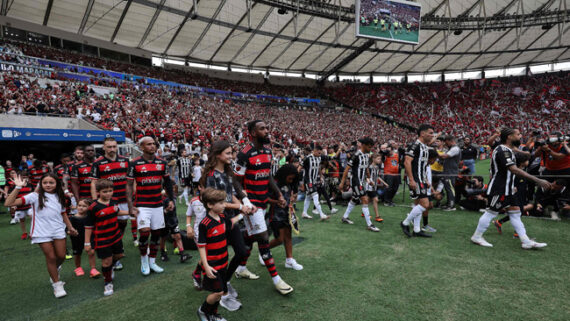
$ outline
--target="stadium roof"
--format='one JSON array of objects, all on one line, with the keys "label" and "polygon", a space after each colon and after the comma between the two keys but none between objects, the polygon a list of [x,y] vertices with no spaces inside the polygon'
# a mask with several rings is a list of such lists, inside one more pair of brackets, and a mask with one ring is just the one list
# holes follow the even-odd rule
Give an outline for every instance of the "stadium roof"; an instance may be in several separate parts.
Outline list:
[{"label": "stadium roof", "polygon": [[322,75],[337,73],[357,74],[419,72],[436,72],[448,70],[464,70],[570,60],[570,44],[568,33],[570,16],[563,0],[419,0],[422,7],[422,27],[419,46],[355,38],[354,1],[342,0],[147,0],[2,0],[2,11],[6,16],[150,51],[158,55],[182,58],[194,62],[278,70],[313,72]]}]

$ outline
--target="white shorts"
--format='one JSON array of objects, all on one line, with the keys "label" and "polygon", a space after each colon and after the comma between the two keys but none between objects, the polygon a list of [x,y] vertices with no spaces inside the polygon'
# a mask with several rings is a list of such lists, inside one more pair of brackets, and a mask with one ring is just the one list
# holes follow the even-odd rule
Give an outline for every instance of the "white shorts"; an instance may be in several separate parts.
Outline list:
[{"label": "white shorts", "polygon": [[30,208],[31,209],[20,211],[16,211],[15,214],[15,218],[20,219],[18,220],[25,219],[26,216],[32,216],[32,209]]},{"label": "white shorts", "polygon": [[262,233],[267,231],[267,228],[265,220],[265,214],[266,210],[264,209],[258,208],[254,214],[250,215],[244,215],[243,219],[245,224],[248,235],[251,236]]},{"label": "white shorts", "polygon": [[[125,211],[129,212],[128,208],[128,204],[125,202],[126,203],[121,203],[117,205],[120,211]],[[126,216],[117,216],[117,219],[120,220],[127,220],[132,217]]]},{"label": "white shorts", "polygon": [[57,233],[53,236],[47,237],[32,237],[31,242],[33,244],[38,244],[42,243],[51,242],[55,240],[61,240],[61,239],[65,240],[66,238],[66,234],[65,229],[63,232]]},{"label": "white shorts", "polygon": [[164,228],[165,226],[163,207],[153,208],[142,207],[138,207],[139,212],[137,216],[137,221],[138,229],[149,228],[149,226],[151,230],[158,230]]}]

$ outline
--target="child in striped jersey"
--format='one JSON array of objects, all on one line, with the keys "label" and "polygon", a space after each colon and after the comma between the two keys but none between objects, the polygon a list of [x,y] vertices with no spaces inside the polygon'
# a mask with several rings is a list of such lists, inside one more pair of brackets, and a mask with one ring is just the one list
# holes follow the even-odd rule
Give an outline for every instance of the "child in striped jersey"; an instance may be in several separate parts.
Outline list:
[{"label": "child in striped jersey", "polygon": [[[206,210],[198,195],[191,199],[191,200],[186,213],[186,217],[187,237],[193,237],[196,244],[198,243],[198,227],[203,218],[206,216]],[[201,282],[201,278],[202,268],[201,263],[202,262],[198,261],[197,265],[192,275],[193,279],[194,287],[198,290],[202,290]],[[203,188],[198,184],[198,190],[201,194]],[[194,216],[194,224],[192,224],[192,216]]]},{"label": "child in striped jersey", "polygon": [[[375,222],[383,222],[383,218],[380,216],[378,208],[378,194],[379,182],[382,187],[388,187],[388,184],[380,178],[380,167],[382,163],[382,154],[376,154],[372,156],[372,163],[369,167],[369,171],[370,177],[369,182],[367,188],[367,194],[369,198],[372,203],[375,214]],[[364,213],[362,215],[364,218]]]}]

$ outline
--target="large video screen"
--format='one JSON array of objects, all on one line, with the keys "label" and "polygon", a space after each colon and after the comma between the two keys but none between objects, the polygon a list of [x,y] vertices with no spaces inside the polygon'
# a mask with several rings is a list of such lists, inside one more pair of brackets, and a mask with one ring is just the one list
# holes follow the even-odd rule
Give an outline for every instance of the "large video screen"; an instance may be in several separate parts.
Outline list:
[{"label": "large video screen", "polygon": [[379,40],[400,42],[412,44],[418,44],[421,20],[421,5],[418,3],[400,0],[356,0],[356,36],[370,38]]}]

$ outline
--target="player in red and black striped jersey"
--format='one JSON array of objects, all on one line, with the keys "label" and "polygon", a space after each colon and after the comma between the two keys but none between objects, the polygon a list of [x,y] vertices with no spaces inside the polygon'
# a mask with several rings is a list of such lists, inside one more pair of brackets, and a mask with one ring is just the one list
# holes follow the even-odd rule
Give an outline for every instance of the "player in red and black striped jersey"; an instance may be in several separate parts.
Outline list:
[{"label": "player in red and black striped jersey", "polygon": [[[244,221],[247,231],[249,237],[243,237],[246,241],[246,246],[250,249],[254,241],[258,242],[259,251],[267,269],[271,276],[277,291],[284,295],[293,291],[293,288],[283,281],[278,274],[269,247],[269,238],[265,218],[265,210],[267,206],[269,195],[269,188],[273,192],[277,200],[278,206],[285,207],[286,201],[271,175],[271,151],[263,145],[270,144],[268,125],[259,120],[255,120],[248,123],[248,130],[251,137],[251,143],[247,146],[238,154],[234,170],[237,179],[242,185],[244,190],[248,197],[242,200],[246,206],[255,206],[258,208],[252,214],[245,217]],[[236,277],[240,278],[240,273],[246,270],[247,256],[236,270]],[[250,198],[251,202],[247,199]]]},{"label": "player in red and black striped jersey", "polygon": [[[113,201],[118,205],[121,210],[128,211],[128,206],[126,198],[127,173],[129,164],[129,160],[125,157],[121,156],[117,154],[117,142],[113,137],[104,139],[103,144],[104,155],[95,160],[91,169],[90,180],[91,178],[91,195],[93,199],[98,198],[95,187],[98,179],[107,179],[113,182],[114,186],[113,197]],[[131,219],[131,232],[136,246],[138,246],[137,237],[137,227],[136,220],[133,216]],[[128,221],[128,217],[119,217],[119,227],[123,235]],[[120,269],[119,262],[118,264],[114,269]]]},{"label": "player in red and black striped jersey", "polygon": [[[150,270],[160,274],[164,270],[155,263],[161,233],[161,229],[165,227],[161,192],[164,187],[170,200],[167,210],[172,210],[174,206],[173,186],[165,160],[155,157],[155,154],[157,149],[155,141],[150,137],[143,137],[139,142],[139,146],[143,152],[142,156],[134,159],[130,162],[127,174],[127,201],[130,215],[136,215],[139,232],[139,248],[141,256],[141,272],[144,276],[150,274]],[[136,182],[136,200],[133,205],[133,194],[135,182]],[[150,248],[150,252],[147,256],[147,248]],[[150,247],[148,242],[150,235]]]},{"label": "player in red and black striped jersey", "polygon": [[71,185],[73,194],[76,200],[84,198],[92,198],[91,191],[91,169],[94,161],[95,155],[95,151],[94,147],[89,145],[84,148],[84,154],[83,161],[79,162],[72,166],[72,169],[70,174],[71,178]]},{"label": "player in red and black striped jersey", "polygon": [[217,320],[221,319],[217,312],[218,305],[223,295],[228,293],[227,278],[228,254],[227,247],[228,243],[227,236],[227,231],[231,230],[233,223],[237,223],[241,217],[237,216],[231,219],[224,215],[224,211],[226,204],[226,191],[211,188],[207,188],[202,191],[201,196],[203,203],[207,210],[207,214],[200,223],[198,229],[198,242],[197,244],[203,269],[203,276],[202,287],[207,290],[213,292],[206,299],[197,312],[200,320]]},{"label": "player in red and black striped jersey", "polygon": [[39,182],[42,176],[49,171],[47,166],[44,166],[41,161],[36,159],[33,164],[28,170],[30,177],[31,184],[35,187]]},{"label": "player in red and black striped jersey", "polygon": [[[107,296],[113,294],[112,273],[112,268],[117,260],[123,257],[124,252],[122,242],[122,236],[118,224],[117,216],[122,215],[128,215],[128,211],[121,211],[117,205],[112,201],[113,189],[113,182],[106,179],[97,180],[96,189],[100,197],[89,206],[85,223],[85,251],[89,252],[91,248],[95,249],[98,258],[102,259],[102,271],[104,276],[105,286],[104,295]],[[93,233],[93,240],[94,244],[91,244],[91,237]]]},{"label": "player in red and black striped jersey", "polygon": [[[64,181],[64,177],[69,175],[69,166],[68,164],[72,162],[70,155],[66,153],[62,155],[60,159],[60,164],[54,167],[53,171],[58,177],[63,183]],[[65,187],[64,185],[64,189],[68,189]]]}]

